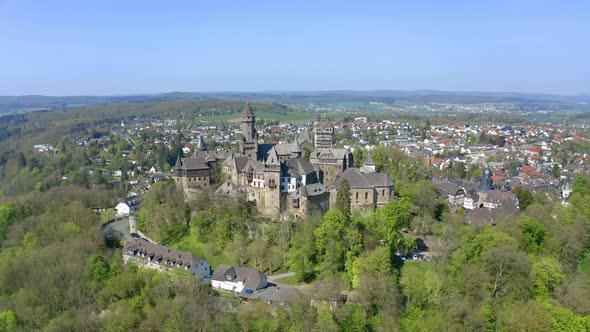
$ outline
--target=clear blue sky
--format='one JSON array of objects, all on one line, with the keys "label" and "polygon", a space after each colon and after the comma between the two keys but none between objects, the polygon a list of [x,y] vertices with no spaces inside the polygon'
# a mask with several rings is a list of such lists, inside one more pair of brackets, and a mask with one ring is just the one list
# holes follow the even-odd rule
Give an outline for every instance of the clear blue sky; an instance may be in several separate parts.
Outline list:
[{"label": "clear blue sky", "polygon": [[351,89],[356,90],[389,89],[413,90],[418,89],[566,93],[590,92],[590,1],[496,0],[447,1],[443,0],[367,1],[175,1],[79,0],[73,1],[29,0],[0,0],[0,95],[38,94],[57,95],[149,93],[177,91],[238,91]]}]

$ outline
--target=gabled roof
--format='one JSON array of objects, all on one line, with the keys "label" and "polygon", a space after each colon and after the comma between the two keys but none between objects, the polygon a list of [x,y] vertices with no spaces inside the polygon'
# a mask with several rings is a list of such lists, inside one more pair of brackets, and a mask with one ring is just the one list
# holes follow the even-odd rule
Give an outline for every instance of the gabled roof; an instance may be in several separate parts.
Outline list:
[{"label": "gabled roof", "polygon": [[244,289],[248,289],[255,290],[261,288],[260,286],[262,283],[262,287],[266,286],[266,276],[258,271],[254,269],[244,267],[224,265],[222,264],[217,267],[214,271],[212,276],[212,280],[219,281],[229,281],[226,279],[226,275],[230,276],[232,282],[240,282],[244,283]]},{"label": "gabled roof", "polygon": [[302,158],[294,158],[287,160],[286,164],[288,168],[289,175],[294,176],[300,176],[315,173],[315,170],[313,166],[309,161]]},{"label": "gabled roof", "polygon": [[163,265],[168,265],[171,267],[186,267],[190,269],[198,264],[202,262],[207,263],[203,258],[197,257],[190,253],[170,248],[141,239],[135,238],[124,245],[122,253],[128,256],[134,256],[139,259],[155,261]]},{"label": "gabled roof", "polygon": [[357,168],[352,167],[347,169],[343,172],[338,175],[333,185],[333,188],[339,188],[341,181],[345,179],[348,181],[351,189],[364,189],[380,187],[390,187],[394,185],[390,178],[388,174],[382,173],[363,173]]},{"label": "gabled roof", "polygon": [[207,163],[206,159],[202,156],[198,156],[200,157],[195,157],[185,158],[182,162],[182,169],[189,170],[193,170],[208,169],[210,168]]},{"label": "gabled roof", "polygon": [[266,159],[266,163],[267,165],[280,166],[280,159],[275,147],[272,147],[269,151]]},{"label": "gabled roof", "polygon": [[292,142],[291,147],[291,151],[289,152],[296,153],[302,152],[302,151],[296,139]]}]

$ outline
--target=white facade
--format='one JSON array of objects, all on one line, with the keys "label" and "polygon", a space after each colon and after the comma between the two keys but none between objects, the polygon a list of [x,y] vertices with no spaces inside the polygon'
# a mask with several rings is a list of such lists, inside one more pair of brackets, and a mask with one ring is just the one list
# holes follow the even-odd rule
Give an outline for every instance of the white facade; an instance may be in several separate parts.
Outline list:
[{"label": "white facade", "polygon": [[128,216],[130,212],[130,208],[129,205],[123,202],[121,203],[120,203],[115,207],[116,211],[116,216],[119,217]]},{"label": "white facade", "polygon": [[244,287],[244,283],[240,282],[224,281],[212,280],[212,287],[215,288],[227,291],[230,291],[238,293],[242,291]]}]

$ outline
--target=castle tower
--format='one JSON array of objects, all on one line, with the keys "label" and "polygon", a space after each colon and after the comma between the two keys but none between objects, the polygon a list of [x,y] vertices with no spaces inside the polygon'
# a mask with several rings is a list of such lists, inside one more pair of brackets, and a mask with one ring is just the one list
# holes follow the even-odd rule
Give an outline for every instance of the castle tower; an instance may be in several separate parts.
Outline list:
[{"label": "castle tower", "polygon": [[291,153],[290,158],[300,158],[301,156],[302,151],[296,139],[295,138],[291,146]]},{"label": "castle tower", "polygon": [[268,156],[264,164],[265,192],[265,203],[264,205],[267,210],[271,212],[280,213],[281,209],[281,160],[274,146],[269,151]]},{"label": "castle tower", "polygon": [[333,140],[334,129],[330,123],[326,120],[321,120],[318,113],[318,120],[316,123],[314,130],[314,142],[315,148],[332,148],[333,146],[332,142]]},{"label": "castle tower", "polygon": [[258,154],[258,139],[255,126],[255,116],[249,103],[247,103],[241,115],[241,123],[242,135],[241,150],[242,154],[246,156],[252,160],[257,160]]}]

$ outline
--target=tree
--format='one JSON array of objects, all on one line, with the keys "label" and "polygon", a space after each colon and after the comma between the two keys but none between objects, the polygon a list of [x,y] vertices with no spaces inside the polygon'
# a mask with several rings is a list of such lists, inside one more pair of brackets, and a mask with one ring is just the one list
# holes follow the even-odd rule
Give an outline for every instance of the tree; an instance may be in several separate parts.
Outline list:
[{"label": "tree", "polygon": [[496,298],[511,292],[516,296],[518,292],[527,291],[526,281],[531,269],[530,263],[526,255],[511,246],[505,245],[500,245],[488,249],[484,254],[482,262],[483,266],[490,274],[492,288],[491,293],[492,298]]},{"label": "tree", "polygon": [[406,303],[408,307],[413,306],[422,309],[424,309],[431,305],[435,305],[439,299],[439,296],[441,288],[441,282],[437,274],[428,263],[418,262],[412,262],[412,264],[404,264],[401,273],[400,282],[404,296],[406,297]]},{"label": "tree", "polygon": [[556,164],[552,167],[551,174],[554,178],[559,179],[561,178],[561,172],[560,167]]},{"label": "tree", "polygon": [[590,194],[590,181],[589,181],[587,176],[583,175],[578,175],[574,180],[574,182],[572,186],[572,192],[580,194],[581,196],[585,196]]},{"label": "tree", "polygon": [[10,203],[4,203],[0,205],[0,246],[5,239],[8,231],[8,227],[11,225],[14,220],[15,214],[14,204]]},{"label": "tree", "polygon": [[312,153],[311,149],[306,147],[307,148],[304,148],[303,158],[306,160],[309,160],[311,156],[311,151]]},{"label": "tree", "polygon": [[322,266],[323,270],[331,273],[332,275],[339,271],[343,271],[345,260],[345,254],[346,250],[345,245],[345,235],[347,220],[347,218],[341,210],[337,209],[328,211],[324,216],[324,220],[315,232],[317,247],[320,254]]},{"label": "tree", "polygon": [[347,219],[350,218],[351,212],[351,195],[349,182],[345,178],[341,182],[339,187],[337,191],[336,204],[336,209],[342,212]]},{"label": "tree", "polygon": [[392,267],[391,252],[389,248],[384,245],[373,250],[364,253],[354,261],[353,268],[352,286],[355,288],[359,286],[362,277],[365,273],[388,275],[392,272]]},{"label": "tree", "polygon": [[543,224],[532,218],[528,216],[524,215],[519,218],[520,228],[521,226],[523,237],[521,245],[524,251],[534,253],[542,249],[544,245],[545,241],[545,228]]},{"label": "tree", "polygon": [[3,332],[7,332],[12,331],[15,329],[17,321],[14,311],[10,310],[8,310],[0,312],[0,331]]},{"label": "tree", "polygon": [[111,275],[110,267],[106,259],[102,255],[98,254],[94,254],[89,257],[87,261],[87,268],[86,266],[87,273],[90,279],[98,282],[102,282],[106,280]]},{"label": "tree", "polygon": [[409,198],[403,196],[403,198],[387,203],[386,205],[377,211],[377,216],[381,223],[377,228],[378,233],[384,238],[391,248],[396,247],[400,238],[400,232],[403,227],[408,227],[411,220],[411,211],[412,205]]},{"label": "tree", "polygon": [[356,147],[353,152],[354,166],[358,168],[360,168],[363,166],[364,158],[364,152],[360,147]]},{"label": "tree", "polygon": [[540,299],[547,299],[561,282],[564,278],[563,269],[562,265],[554,259],[549,257],[545,257],[533,264],[533,284],[535,295]]},{"label": "tree", "polygon": [[316,323],[313,330],[319,332],[334,332],[338,331],[338,327],[327,305],[321,303],[318,309],[318,314],[317,318]]},{"label": "tree", "polygon": [[534,198],[531,192],[525,189],[521,186],[517,186],[512,189],[512,192],[517,196],[519,203],[519,208],[523,211],[532,203]]}]

